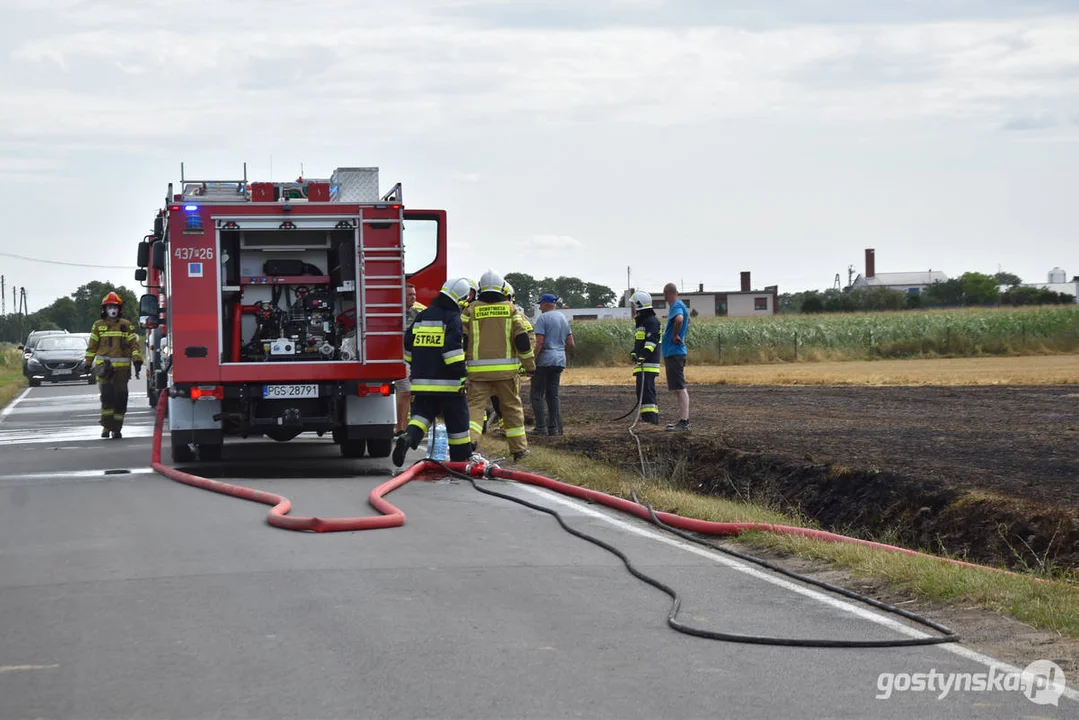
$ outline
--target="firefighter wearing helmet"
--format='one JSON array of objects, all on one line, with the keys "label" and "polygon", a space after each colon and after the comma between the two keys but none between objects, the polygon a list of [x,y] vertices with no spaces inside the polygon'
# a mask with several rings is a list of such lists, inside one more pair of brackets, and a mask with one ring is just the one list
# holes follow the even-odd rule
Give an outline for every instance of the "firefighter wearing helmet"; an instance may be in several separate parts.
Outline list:
[{"label": "firefighter wearing helmet", "polygon": [[[504,296],[514,307],[515,311],[526,329],[529,339],[530,345],[534,350],[536,338],[533,326],[522,308],[516,301],[515,289],[509,281],[504,281],[502,291]],[[497,395],[492,395],[488,412],[492,420],[494,420],[498,431],[504,435],[505,424]],[[519,375],[526,375],[525,367],[520,367]]]},{"label": "firefighter wearing helmet", "polygon": [[636,390],[640,405],[640,418],[644,423],[659,424],[659,411],[657,403],[655,383],[660,371],[660,324],[652,305],[651,295],[644,291],[637,291],[631,297],[630,303],[636,321],[634,346],[630,354],[634,367],[633,372],[636,382]]},{"label": "firefighter wearing helmet", "polygon": [[483,420],[489,396],[497,396],[504,421],[504,431],[514,459],[518,460],[528,454],[524,422],[524,412],[520,397],[520,380],[519,369],[523,366],[530,377],[535,371],[535,359],[527,328],[511,302],[505,298],[503,278],[489,270],[480,277],[478,297],[462,315],[469,384],[470,425],[473,443],[478,447],[483,430]]},{"label": "firefighter wearing helmet", "polygon": [[117,292],[109,292],[102,300],[101,318],[92,325],[84,362],[87,371],[92,369],[97,378],[100,391],[102,438],[120,439],[128,401],[128,385],[133,364],[137,379],[143,364],[137,335],[131,322],[121,317],[124,303]]},{"label": "firefighter wearing helmet", "polygon": [[395,466],[400,467],[409,448],[416,448],[438,416],[444,417],[448,438],[451,461],[466,461],[472,452],[469,424],[469,408],[465,393],[466,369],[461,320],[460,302],[467,300],[469,285],[465,279],[451,279],[446,282],[432,304],[420,312],[406,331],[404,342],[404,358],[411,366],[411,418],[404,433],[397,434],[392,457]]}]

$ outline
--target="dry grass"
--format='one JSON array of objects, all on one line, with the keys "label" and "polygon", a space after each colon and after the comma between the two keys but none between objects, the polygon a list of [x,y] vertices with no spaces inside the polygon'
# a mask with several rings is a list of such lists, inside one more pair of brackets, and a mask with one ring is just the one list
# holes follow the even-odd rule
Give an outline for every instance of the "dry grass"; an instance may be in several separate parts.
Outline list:
[{"label": "dry grass", "polygon": [[[1035,627],[1051,630],[1069,637],[1079,637],[1079,589],[1055,576],[1041,575],[1049,582],[1040,582],[1032,575],[1015,575],[946,564],[932,558],[916,557],[849,544],[840,544],[765,533],[755,533],[738,538],[739,543],[826,561],[849,572],[855,578],[870,578],[886,582],[891,588],[937,603],[973,605],[1008,614]],[[529,470],[570,483],[629,499],[631,488],[635,488],[642,501],[659,509],[703,520],[735,522],[766,522],[778,524],[809,526],[804,520],[762,506],[707,496],[680,489],[667,480],[643,479],[638,475],[573,454],[533,445],[531,455],[519,465]],[[480,450],[488,457],[503,457],[509,454],[505,441],[485,437]],[[875,538],[887,543],[891,538]]]},{"label": "dry grass", "polygon": [[19,393],[27,386],[26,379],[22,374],[21,363],[22,353],[17,350],[5,350],[0,352],[0,408],[5,406]]},{"label": "dry grass", "polygon": [[[1073,355],[1039,356],[827,362],[728,366],[689,365],[685,371],[690,384],[778,385],[942,386],[1000,385],[1042,385],[1079,384],[1079,356]],[[633,385],[629,368],[567,368],[561,382],[566,385]],[[662,376],[658,384],[662,387],[665,380]]]}]

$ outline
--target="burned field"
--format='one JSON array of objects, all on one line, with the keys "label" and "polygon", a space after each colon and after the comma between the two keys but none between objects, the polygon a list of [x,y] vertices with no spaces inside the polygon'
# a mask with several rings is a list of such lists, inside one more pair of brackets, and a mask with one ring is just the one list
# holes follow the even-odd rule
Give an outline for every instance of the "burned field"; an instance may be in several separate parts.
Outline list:
[{"label": "burned field", "polygon": [[[701,493],[754,501],[810,519],[831,530],[960,556],[973,561],[1026,569],[1079,567],[1079,391],[1074,387],[805,387],[697,385],[691,388],[692,433],[669,434],[660,427],[637,424],[647,458],[661,478]],[[632,418],[609,422],[632,407],[636,400],[631,387],[569,386],[561,388],[565,436],[534,441],[631,469],[638,468],[636,445],[627,430]],[[674,401],[660,392],[663,423],[673,421]]]}]

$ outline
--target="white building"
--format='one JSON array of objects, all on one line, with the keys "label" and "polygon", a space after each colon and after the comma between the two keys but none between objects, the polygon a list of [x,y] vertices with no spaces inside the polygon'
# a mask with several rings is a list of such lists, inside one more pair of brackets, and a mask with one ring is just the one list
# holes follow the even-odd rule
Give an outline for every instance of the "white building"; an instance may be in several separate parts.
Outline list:
[{"label": "white building", "polygon": [[[1079,276],[1073,276],[1069,282],[1067,279],[1067,274],[1061,267],[1054,267],[1048,274],[1047,283],[1023,283],[1021,287],[1043,288],[1053,292],[1060,293],[1069,294],[1079,302]],[[999,291],[1003,292],[1009,289],[1007,286],[1001,286]]]},{"label": "white building", "polygon": [[[679,297],[686,305],[691,313],[696,312],[696,317],[744,317],[773,315],[778,313],[778,286],[769,286],[761,290],[752,290],[750,271],[742,271],[741,276],[741,289],[737,291],[705,291],[702,283],[696,292],[680,292]],[[652,300],[657,316],[664,320],[667,316],[667,305],[662,292],[652,294]]]},{"label": "white building", "polygon": [[[631,319],[630,307],[597,307],[595,308],[556,308],[555,311],[559,312],[571,321],[624,319]],[[543,313],[537,306],[533,320],[533,322]]]},{"label": "white building", "polygon": [[852,287],[879,288],[894,290],[910,294],[919,293],[929,286],[936,282],[943,282],[949,279],[945,273],[934,270],[905,272],[875,273],[875,249],[865,249],[865,275],[860,274],[853,280]]}]

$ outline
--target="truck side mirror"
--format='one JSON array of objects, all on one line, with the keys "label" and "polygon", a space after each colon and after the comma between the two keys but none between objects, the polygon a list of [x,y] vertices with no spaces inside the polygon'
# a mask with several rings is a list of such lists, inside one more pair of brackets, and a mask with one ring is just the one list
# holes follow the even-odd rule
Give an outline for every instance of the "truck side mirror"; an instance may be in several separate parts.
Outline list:
[{"label": "truck side mirror", "polygon": [[147,270],[144,268],[140,268],[135,271],[134,276],[135,280],[139,282],[144,282],[147,278]]},{"label": "truck side mirror", "polygon": [[154,295],[147,294],[140,297],[139,306],[140,326],[148,328],[152,328],[158,325],[160,318],[160,308],[158,298]]},{"label": "truck side mirror", "polygon": [[153,268],[160,271],[164,271],[166,268],[166,248],[164,242],[153,243],[152,250],[152,264]]},{"label": "truck side mirror", "polygon": [[154,236],[159,240],[163,237],[164,233],[164,218],[160,215],[154,219]]},{"label": "truck side mirror", "polygon": [[149,258],[150,244],[144,240],[138,244],[137,257],[137,262],[136,264],[138,268],[146,268],[149,263]]}]

